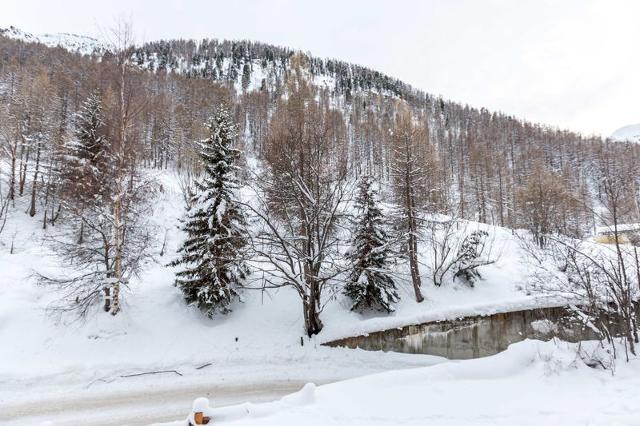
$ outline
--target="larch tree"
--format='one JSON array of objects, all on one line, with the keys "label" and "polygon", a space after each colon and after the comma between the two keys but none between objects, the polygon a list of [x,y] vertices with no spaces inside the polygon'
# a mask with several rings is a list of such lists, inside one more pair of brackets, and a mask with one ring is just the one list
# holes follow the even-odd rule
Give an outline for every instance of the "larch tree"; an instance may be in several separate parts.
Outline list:
[{"label": "larch tree", "polygon": [[230,117],[229,111],[221,105],[209,125],[210,136],[199,144],[201,158],[204,170],[202,179],[195,184],[196,192],[190,209],[189,207],[183,229],[188,236],[179,251],[181,255],[172,265],[184,267],[176,275],[175,283],[181,290],[187,303],[195,305],[210,317],[216,312],[229,313],[231,303],[239,297],[239,292],[248,271],[245,259],[245,251],[248,241],[245,217],[237,196],[239,185],[237,178],[238,167],[235,165],[241,152],[233,148],[237,130]]},{"label": "larch tree", "polygon": [[425,143],[426,135],[421,130],[418,125],[413,122],[413,117],[408,109],[403,108],[400,113],[400,117],[392,135],[392,141],[394,149],[392,167],[391,167],[394,186],[394,191],[401,213],[401,226],[406,236],[406,252],[408,256],[413,288],[418,304],[424,300],[421,289],[421,281],[418,258],[418,243],[420,228],[420,211],[422,207],[419,196],[424,193],[423,189],[426,174],[422,153]]},{"label": "larch tree", "polygon": [[352,268],[344,289],[344,294],[352,300],[351,309],[361,311],[367,309],[374,309],[390,312],[394,311],[393,306],[399,299],[395,283],[388,268],[391,256],[390,239],[384,228],[384,216],[378,204],[377,193],[373,186],[373,179],[369,176],[364,176],[359,185],[359,191],[356,200],[356,207],[359,218],[352,239],[352,247],[347,257],[352,262]]}]

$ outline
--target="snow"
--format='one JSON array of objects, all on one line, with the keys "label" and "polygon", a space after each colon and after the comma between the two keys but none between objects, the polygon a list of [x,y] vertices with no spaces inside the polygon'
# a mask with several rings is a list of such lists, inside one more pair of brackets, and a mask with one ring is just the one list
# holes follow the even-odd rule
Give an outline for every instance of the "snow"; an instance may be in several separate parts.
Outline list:
[{"label": "snow", "polygon": [[[211,407],[204,413],[212,418],[213,424],[232,424],[236,426],[343,425],[357,426],[388,425],[418,426],[429,425],[493,425],[637,425],[640,402],[637,390],[640,385],[640,363],[618,364],[615,376],[610,371],[588,367],[577,355],[578,351],[597,351],[597,342],[588,342],[581,346],[557,341],[543,342],[527,340],[509,346],[507,351],[491,357],[456,362],[450,361],[433,366],[401,371],[393,371],[317,387],[308,385],[298,392],[274,402],[263,404],[245,404],[221,408]],[[184,425],[186,422],[173,422],[173,426]]]},{"label": "snow", "polygon": [[543,307],[565,306],[568,298],[559,294],[528,293],[528,283],[534,267],[527,259],[527,255],[521,247],[519,240],[512,230],[473,222],[467,222],[461,226],[461,236],[477,230],[483,230],[488,232],[493,245],[491,257],[496,259],[496,263],[479,268],[483,278],[472,287],[458,281],[453,281],[451,274],[446,279],[444,284],[439,287],[432,284],[427,266],[431,261],[432,251],[423,245],[419,251],[425,301],[419,304],[415,302],[408,274],[403,272],[408,269],[407,265],[397,268],[396,275],[400,282],[399,290],[401,301],[395,305],[396,311],[388,315],[361,315],[353,313],[342,313],[348,310],[348,301],[340,301],[332,306],[331,314],[346,318],[339,323],[329,322],[319,337],[324,342],[335,340],[355,335],[362,335],[381,330],[397,328],[409,325],[441,320],[448,320],[470,316],[491,315],[496,313],[522,310]]},{"label": "snow", "polygon": [[550,334],[557,331],[557,325],[551,321],[546,319],[541,320],[536,320],[531,323],[533,330],[537,331],[543,334]]},{"label": "snow", "polygon": [[632,125],[628,125],[620,128],[611,134],[611,139],[618,141],[625,141],[640,142],[640,124],[634,124]]},{"label": "snow", "polygon": [[[630,224],[617,224],[617,232],[629,232],[640,231],[640,223],[632,223]],[[614,225],[608,226],[601,226],[596,228],[596,235],[609,235],[614,234],[615,230]]]},{"label": "snow", "polygon": [[[170,172],[149,172],[163,185],[152,219],[158,230],[155,260],[147,266],[140,279],[134,279],[124,293],[124,308],[116,318],[98,309],[83,322],[53,315],[49,310],[58,297],[52,289],[38,286],[33,273],[61,272],[59,261],[44,242],[40,211],[34,219],[25,214],[28,196],[18,200],[0,237],[0,393],[0,424],[29,404],[70,407],[57,401],[74,401],[86,398],[122,400],[121,395],[133,392],[137,395],[170,389],[178,394],[193,387],[236,386],[269,388],[273,383],[325,383],[391,370],[420,367],[441,363],[443,359],[430,356],[375,352],[325,347],[320,343],[343,337],[434,320],[528,308],[542,305],[553,306],[567,303],[560,298],[526,293],[529,268],[522,260],[523,254],[511,230],[469,222],[466,232],[481,228],[490,233],[497,262],[481,269],[483,279],[473,287],[448,279],[441,288],[430,284],[427,267],[422,266],[425,301],[419,305],[414,299],[406,265],[397,265],[396,272],[401,300],[392,314],[360,314],[349,311],[350,302],[338,293],[321,314],[325,327],[320,335],[310,339],[304,336],[302,307],[297,293],[288,288],[266,291],[247,291],[229,315],[208,319],[195,308],[186,306],[179,290],[173,286],[174,270],[166,265],[172,260],[183,237],[178,219],[185,213],[178,179]],[[103,406],[102,417],[93,412],[96,423],[105,424],[105,416],[121,419]],[[326,390],[317,389],[318,400],[304,409],[312,410],[324,401]],[[419,259],[424,265],[429,263],[429,250],[422,246]],[[158,255],[166,232],[167,238],[166,256]],[[164,408],[180,411],[176,405],[161,403]],[[158,371],[168,372],[139,376],[132,375]],[[456,393],[450,388],[450,398],[455,399]],[[8,253],[13,243],[14,254]]]},{"label": "snow", "polygon": [[[63,270],[43,239],[50,231],[41,230],[40,213],[34,219],[25,214],[28,196],[16,202],[0,241],[0,423],[53,418],[52,424],[77,424],[78,417],[97,425],[164,409],[158,418],[188,411],[193,392],[204,395],[194,401],[193,410],[204,410],[216,420],[240,425],[339,424],[363,425],[556,424],[638,424],[640,368],[636,358],[629,364],[619,364],[615,375],[587,367],[576,356],[577,346],[563,343],[525,341],[511,346],[506,352],[488,358],[465,361],[447,361],[438,357],[324,347],[322,343],[345,337],[433,321],[568,304],[567,298],[559,294],[529,293],[528,283],[532,272],[514,230],[469,222],[457,238],[478,230],[489,233],[496,262],[480,269],[483,278],[472,288],[447,276],[442,287],[431,284],[428,267],[432,254],[423,242],[419,251],[425,302],[415,303],[406,264],[395,265],[394,272],[401,298],[392,314],[350,312],[351,302],[339,293],[331,296],[321,316],[326,328],[315,338],[304,337],[302,308],[298,295],[288,287],[269,291],[247,290],[231,314],[208,319],[195,308],[186,306],[180,291],[173,286],[174,270],[167,266],[183,238],[179,226],[184,210],[178,182],[172,173],[147,171],[163,184],[152,220],[158,229],[157,252],[167,236],[166,256],[158,255],[124,291],[124,308],[116,318],[97,309],[85,320],[55,316],[50,309],[57,301],[55,291],[37,285],[34,273],[57,273]],[[0,35],[64,48],[84,55],[105,49],[96,39],[72,34],[33,35],[11,27],[0,31]],[[247,91],[257,90],[264,79],[272,85],[277,71],[254,61]],[[307,382],[299,391],[274,402],[219,406],[258,395],[260,400],[275,398]],[[611,137],[617,140],[640,140],[640,124],[619,129]],[[334,77],[314,76],[316,85],[329,89],[337,85]],[[554,325],[544,320],[531,324],[539,332],[551,331]],[[83,416],[59,415],[57,410],[79,410]],[[115,402],[129,399],[133,403],[114,409]],[[242,92],[241,67],[235,90]],[[223,70],[229,69],[229,58],[224,59]],[[595,350],[590,342],[581,349]],[[179,71],[188,65],[180,62]]]},{"label": "snow", "polygon": [[[158,229],[158,251],[167,230],[167,255],[148,265],[141,280],[132,283],[124,297],[125,309],[115,318],[100,311],[83,322],[66,317],[59,322],[47,310],[57,298],[52,289],[36,286],[33,271],[44,273],[59,270],[58,261],[42,241],[41,221],[24,214],[25,206],[19,204],[12,210],[6,229],[0,236],[0,268],[3,272],[0,289],[0,341],[10,341],[13,345],[0,353],[0,380],[32,378],[52,374],[83,376],[91,380],[113,371],[123,372],[153,368],[167,368],[186,363],[203,364],[222,354],[233,354],[248,361],[260,362],[264,350],[273,355],[280,355],[300,346],[300,338],[303,334],[301,306],[296,293],[286,288],[270,292],[246,291],[243,303],[237,304],[231,314],[209,320],[194,308],[185,306],[180,291],[173,286],[173,268],[164,266],[171,261],[182,238],[178,220],[184,212],[177,178],[170,173],[156,173],[164,189],[156,205],[153,219]],[[493,230],[497,250],[510,255],[500,255],[497,263],[482,270],[484,279],[471,288],[461,283],[451,282],[439,287],[429,285],[427,271],[423,267],[426,301],[420,304],[415,303],[404,265],[398,266],[401,300],[392,315],[360,315],[349,310],[349,301],[340,296],[329,304],[322,315],[326,327],[319,337],[306,342],[305,349],[296,356],[323,352],[312,348],[323,341],[354,334],[433,320],[527,308],[542,304],[551,305],[562,303],[539,295],[528,295],[523,292],[526,280],[526,266],[519,262],[517,242],[508,230],[476,224],[480,228]],[[421,261],[428,263],[427,250],[422,250]],[[8,254],[13,240],[15,254]]]},{"label": "snow", "polygon": [[[25,213],[29,196],[19,199],[0,238],[0,393],[0,424],[20,406],[31,403],[55,405],[55,401],[102,397],[135,391],[141,393],[175,387],[245,385],[249,387],[267,383],[316,381],[323,383],[393,369],[428,365],[442,360],[435,357],[336,349],[320,346],[319,340],[303,337],[302,311],[297,294],[285,288],[268,294],[257,291],[245,292],[243,302],[235,305],[231,314],[208,319],[195,308],[186,306],[179,290],[173,286],[174,271],[164,265],[171,261],[182,238],[178,220],[183,215],[183,204],[177,179],[170,173],[155,173],[163,188],[153,218],[158,229],[157,252],[167,231],[167,255],[148,265],[140,280],[133,280],[129,288],[124,290],[124,308],[116,318],[98,309],[84,321],[77,321],[70,317],[59,318],[48,310],[58,297],[52,289],[38,286],[32,273],[60,272],[58,261],[44,242],[40,213],[33,219]],[[183,376],[172,373],[126,377],[134,374],[173,369]],[[345,316],[336,317],[336,324],[346,320]],[[336,305],[334,314],[342,310]],[[13,242],[14,254],[9,253]]]}]

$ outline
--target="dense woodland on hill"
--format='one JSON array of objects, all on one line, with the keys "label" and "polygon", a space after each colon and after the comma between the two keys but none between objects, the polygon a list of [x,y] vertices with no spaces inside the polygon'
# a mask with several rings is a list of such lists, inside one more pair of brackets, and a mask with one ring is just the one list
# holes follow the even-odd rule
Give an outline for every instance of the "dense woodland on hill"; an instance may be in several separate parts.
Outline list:
[{"label": "dense woodland on hill", "polygon": [[[355,182],[364,178],[379,182],[382,195],[402,212],[396,225],[404,232],[416,299],[421,301],[419,266],[414,258],[423,215],[431,213],[530,231],[541,247],[549,233],[581,238],[592,233],[595,226],[638,221],[639,145],[585,136],[432,96],[379,72],[337,60],[323,60],[301,52],[249,41],[184,40],[151,42],[134,48],[121,32],[117,48],[84,55],[0,36],[0,231],[17,198],[29,196],[28,214],[44,226],[73,223],[56,241],[68,260],[91,271],[64,284],[51,277],[42,278],[77,293],[81,311],[104,298],[106,311],[119,312],[119,285],[136,271],[150,241],[144,226],[154,192],[163,189],[145,177],[145,169],[175,169],[183,179],[186,204],[203,202],[193,194],[205,184],[198,177],[208,174],[210,182],[229,182],[232,187],[251,180],[264,196],[264,209],[248,205],[240,207],[262,219],[263,226],[256,236],[236,235],[224,243],[240,254],[249,239],[260,240],[261,253],[281,277],[300,293],[309,335],[322,330],[318,312],[322,287],[339,272],[325,266],[334,264],[326,250],[335,243],[335,229],[345,199],[355,197]],[[232,285],[244,266],[226,263],[211,273],[221,289]],[[200,293],[191,296],[206,311],[225,309],[234,292],[222,292],[204,301]],[[233,171],[207,166],[206,161],[223,152],[234,157]],[[395,296],[386,276],[379,279],[385,294],[372,295],[385,307]],[[197,141],[209,140],[219,151],[207,153]],[[265,173],[256,178],[248,163],[257,163]],[[218,226],[227,232],[229,223],[223,213]],[[287,236],[306,235],[302,246]],[[219,118],[220,104],[229,110],[229,117]],[[228,208],[230,200],[224,198],[214,206]],[[366,190],[360,194],[363,209],[368,202]],[[218,130],[235,122],[234,131]],[[286,271],[273,265],[287,263]],[[101,269],[87,266],[103,262]]]}]

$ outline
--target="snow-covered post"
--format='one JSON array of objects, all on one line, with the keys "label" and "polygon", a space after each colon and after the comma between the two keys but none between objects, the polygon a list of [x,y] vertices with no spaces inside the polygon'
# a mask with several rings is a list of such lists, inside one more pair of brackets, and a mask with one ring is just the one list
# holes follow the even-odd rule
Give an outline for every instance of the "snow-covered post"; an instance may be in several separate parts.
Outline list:
[{"label": "snow-covered post", "polygon": [[209,409],[209,399],[201,397],[194,400],[191,414],[188,419],[190,426],[199,425],[204,425],[209,423],[211,417],[205,416],[205,412]]}]

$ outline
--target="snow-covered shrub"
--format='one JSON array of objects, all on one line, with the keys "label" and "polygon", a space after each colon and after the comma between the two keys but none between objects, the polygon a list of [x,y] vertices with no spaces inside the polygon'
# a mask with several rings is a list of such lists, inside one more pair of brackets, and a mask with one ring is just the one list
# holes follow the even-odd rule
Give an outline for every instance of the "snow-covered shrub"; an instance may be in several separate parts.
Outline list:
[{"label": "snow-covered shrub", "polygon": [[492,241],[486,231],[479,229],[469,232],[467,230],[467,222],[447,217],[436,217],[429,220],[426,227],[428,231],[427,239],[431,248],[431,270],[433,282],[436,286],[441,286],[446,279],[460,279],[471,286],[481,277],[478,268],[496,262],[491,256],[491,246]]},{"label": "snow-covered shrub", "polygon": [[455,263],[453,268],[454,272],[454,279],[459,279],[472,287],[477,280],[481,279],[481,275],[478,268],[491,262],[483,257],[488,234],[485,230],[478,230],[472,232],[464,238],[458,250]]}]

